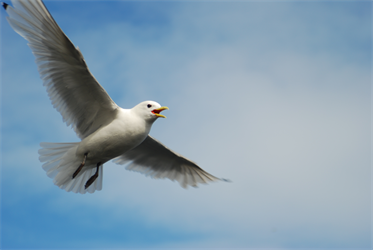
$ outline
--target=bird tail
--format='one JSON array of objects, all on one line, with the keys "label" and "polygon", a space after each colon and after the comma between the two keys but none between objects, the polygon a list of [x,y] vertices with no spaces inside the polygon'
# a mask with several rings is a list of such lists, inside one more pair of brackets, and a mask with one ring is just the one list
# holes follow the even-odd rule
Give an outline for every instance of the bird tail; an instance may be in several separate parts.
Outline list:
[{"label": "bird tail", "polygon": [[40,144],[41,148],[38,152],[40,161],[45,162],[42,167],[46,172],[47,176],[53,179],[54,184],[69,192],[79,193],[83,194],[87,192],[91,193],[102,189],[102,180],[103,178],[102,167],[99,168],[99,176],[92,185],[85,189],[85,185],[87,181],[96,171],[96,166],[85,165],[80,172],[75,178],[71,178],[73,174],[80,165],[83,159],[79,159],[76,155],[76,150],[79,144],[80,143],[50,143],[44,142]]}]

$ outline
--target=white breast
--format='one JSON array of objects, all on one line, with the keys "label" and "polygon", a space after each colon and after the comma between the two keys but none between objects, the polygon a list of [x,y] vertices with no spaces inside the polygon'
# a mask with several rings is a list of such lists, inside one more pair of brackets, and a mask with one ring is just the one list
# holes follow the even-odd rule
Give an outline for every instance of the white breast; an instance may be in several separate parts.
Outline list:
[{"label": "white breast", "polygon": [[121,155],[131,149],[139,145],[147,136],[150,130],[151,124],[149,124],[144,120],[135,115],[132,114],[130,110],[122,109],[118,112],[117,118],[107,125],[99,129],[89,136],[81,141],[76,153],[78,157],[84,157],[84,154],[88,153],[87,161],[97,165],[98,162],[104,163],[112,159]]}]

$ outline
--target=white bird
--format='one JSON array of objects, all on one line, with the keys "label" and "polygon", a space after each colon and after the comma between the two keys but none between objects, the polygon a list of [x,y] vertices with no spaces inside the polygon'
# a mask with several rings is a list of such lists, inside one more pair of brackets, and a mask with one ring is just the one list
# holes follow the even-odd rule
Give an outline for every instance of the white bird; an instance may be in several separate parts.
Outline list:
[{"label": "white bird", "polygon": [[83,194],[87,192],[91,193],[102,189],[103,169],[103,164],[112,159],[118,164],[127,164],[127,169],[143,173],[154,178],[165,178],[178,181],[185,189],[188,185],[196,187],[198,183],[207,183],[213,181],[222,180],[206,172],[193,162],[172,151],[155,139],[148,135],[152,125],[157,118],[164,116],[159,113],[168,108],[151,101],[142,102],[131,109],[120,108],[111,98],[90,72],[80,51],[63,32],[53,18],[41,0],[29,1],[11,0],[14,7],[1,3],[9,15],[7,19],[13,29],[29,42],[29,46],[36,58],[39,73],[53,106],[59,111],[67,125],[72,127],[82,141],[75,143],[41,143],[39,161],[44,162],[43,167],[49,177],[54,179],[54,184],[64,190]]}]

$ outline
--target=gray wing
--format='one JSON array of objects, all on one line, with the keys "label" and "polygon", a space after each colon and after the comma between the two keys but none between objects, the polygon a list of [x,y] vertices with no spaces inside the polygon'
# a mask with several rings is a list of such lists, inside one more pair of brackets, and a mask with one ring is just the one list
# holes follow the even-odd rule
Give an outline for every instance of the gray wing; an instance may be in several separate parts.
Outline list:
[{"label": "gray wing", "polygon": [[118,107],[90,72],[79,49],[74,46],[57,24],[46,8],[41,0],[33,1],[23,1],[12,0],[13,7],[5,5],[8,15],[7,19],[13,29],[30,43],[28,44],[36,58],[39,73],[47,90],[48,94],[53,106],[60,112],[67,125],[71,125],[80,138],[86,137],[102,126],[112,121],[115,117]]},{"label": "gray wing", "polygon": [[196,187],[198,183],[206,183],[214,181],[222,180],[208,173],[199,167],[198,165],[184,157],[172,151],[153,138],[148,136],[139,146],[114,159],[114,162],[118,164],[126,164],[131,162],[126,168],[126,169],[142,173],[153,178],[167,178],[173,181],[178,181],[183,188],[187,188],[188,185]]}]

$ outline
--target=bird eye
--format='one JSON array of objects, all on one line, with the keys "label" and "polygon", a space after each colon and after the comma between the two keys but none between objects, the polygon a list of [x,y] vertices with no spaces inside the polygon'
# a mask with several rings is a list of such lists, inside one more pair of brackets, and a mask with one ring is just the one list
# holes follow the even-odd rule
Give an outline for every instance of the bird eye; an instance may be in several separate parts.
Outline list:
[{"label": "bird eye", "polygon": [[148,104],[147,107],[150,108],[153,106],[150,104]]}]

